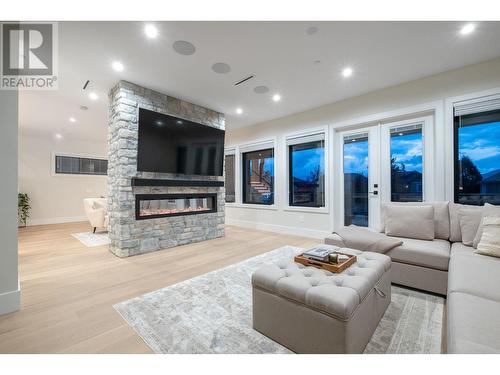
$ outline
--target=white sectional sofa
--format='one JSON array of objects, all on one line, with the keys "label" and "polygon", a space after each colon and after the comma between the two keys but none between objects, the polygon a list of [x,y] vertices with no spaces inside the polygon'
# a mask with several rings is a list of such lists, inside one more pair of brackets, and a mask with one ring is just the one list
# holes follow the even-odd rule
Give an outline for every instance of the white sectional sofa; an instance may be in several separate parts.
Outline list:
[{"label": "white sectional sofa", "polygon": [[[477,254],[471,244],[470,232],[476,230],[481,220],[482,206],[467,206],[446,202],[434,202],[432,203],[397,203],[407,208],[409,216],[413,206],[432,205],[434,208],[434,239],[423,239],[395,236],[404,243],[385,253],[392,259],[391,274],[392,282],[398,284],[436,293],[447,296],[447,353],[500,353],[500,258]],[[465,209],[470,213],[467,242],[462,237],[460,219]],[[325,239],[325,243],[338,246],[346,246],[340,235],[334,234]],[[386,222],[387,203],[382,208],[382,223]],[[414,222],[415,231],[419,232],[422,222]],[[387,232],[382,224],[381,232]]]}]

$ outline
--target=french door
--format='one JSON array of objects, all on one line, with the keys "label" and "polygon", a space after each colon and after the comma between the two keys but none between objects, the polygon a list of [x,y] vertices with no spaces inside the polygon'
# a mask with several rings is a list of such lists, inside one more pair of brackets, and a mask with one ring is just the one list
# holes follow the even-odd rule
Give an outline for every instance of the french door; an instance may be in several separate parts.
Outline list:
[{"label": "french door", "polygon": [[335,222],[340,226],[353,224],[359,226],[377,227],[380,207],[379,198],[379,178],[380,174],[379,147],[380,133],[378,125],[351,131],[340,132],[338,142],[340,166],[340,203],[342,215],[337,216]]},{"label": "french door", "polygon": [[380,225],[380,206],[382,202],[419,202],[434,199],[433,179],[433,116],[426,116],[402,121],[384,122],[372,126],[337,132],[336,146],[338,150],[338,170],[336,187],[341,194],[336,194],[336,206],[335,227],[351,224],[379,229]]}]

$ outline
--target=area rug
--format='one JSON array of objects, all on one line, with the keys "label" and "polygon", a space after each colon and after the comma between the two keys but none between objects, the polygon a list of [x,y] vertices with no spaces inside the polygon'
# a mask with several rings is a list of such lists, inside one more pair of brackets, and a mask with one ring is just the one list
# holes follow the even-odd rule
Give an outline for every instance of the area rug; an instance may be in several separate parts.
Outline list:
[{"label": "area rug", "polygon": [[[251,286],[251,273],[264,263],[271,263],[283,258],[290,258],[302,250],[296,247],[286,246],[247,260],[179,283],[117,304],[114,307],[155,353],[238,353],[242,354],[261,353],[291,353],[289,350],[256,331],[252,329]],[[392,301],[364,353],[440,353],[444,302],[444,298],[408,289],[392,286]]]},{"label": "area rug", "polygon": [[110,243],[109,237],[107,232],[103,233],[81,232],[83,233],[77,233],[71,234],[74,238],[78,239],[81,243],[88,247],[93,247],[107,245]]}]

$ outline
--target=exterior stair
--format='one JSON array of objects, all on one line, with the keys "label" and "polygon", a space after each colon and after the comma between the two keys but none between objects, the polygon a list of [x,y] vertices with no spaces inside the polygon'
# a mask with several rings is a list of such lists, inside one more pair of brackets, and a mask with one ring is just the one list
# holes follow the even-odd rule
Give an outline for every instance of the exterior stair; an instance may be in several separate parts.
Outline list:
[{"label": "exterior stair", "polygon": [[252,181],[250,182],[251,188],[252,188],[256,190],[259,194],[267,194],[271,192],[269,185],[267,183],[256,181]]}]

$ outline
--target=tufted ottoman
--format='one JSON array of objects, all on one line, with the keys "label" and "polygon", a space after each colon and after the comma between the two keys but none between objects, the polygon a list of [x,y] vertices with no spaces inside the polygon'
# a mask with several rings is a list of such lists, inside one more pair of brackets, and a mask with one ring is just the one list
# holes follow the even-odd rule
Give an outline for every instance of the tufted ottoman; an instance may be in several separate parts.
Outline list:
[{"label": "tufted ottoman", "polygon": [[338,274],[312,267],[307,267],[287,259],[272,265],[264,265],[252,274],[253,301],[253,328],[296,353],[362,353],[365,348],[391,300],[390,258],[382,254],[342,248],[342,252],[357,255],[357,262],[343,272]]}]

